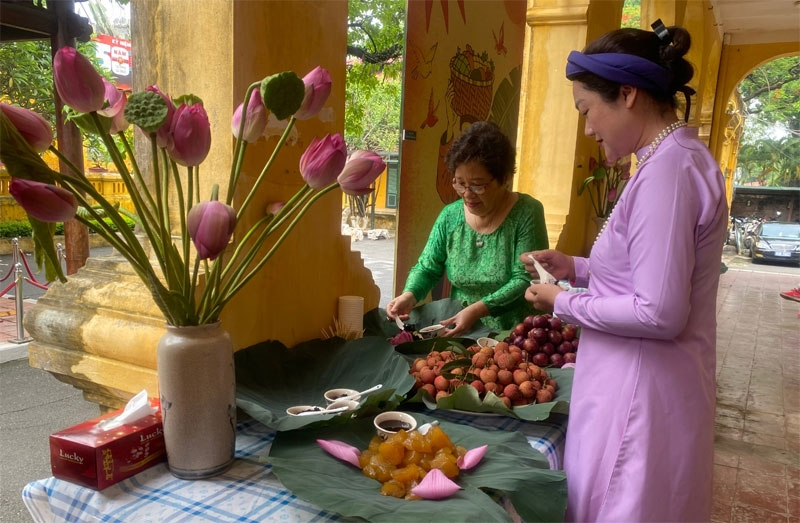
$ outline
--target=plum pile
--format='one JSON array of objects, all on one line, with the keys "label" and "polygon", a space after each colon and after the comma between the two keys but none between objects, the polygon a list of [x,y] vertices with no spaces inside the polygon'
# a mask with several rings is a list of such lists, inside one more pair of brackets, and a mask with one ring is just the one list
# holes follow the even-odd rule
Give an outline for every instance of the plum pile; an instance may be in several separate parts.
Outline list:
[{"label": "plum pile", "polygon": [[576,363],[579,340],[579,329],[576,325],[563,322],[560,318],[547,314],[527,316],[522,323],[517,324],[510,334],[504,341],[510,345],[520,348],[527,356],[526,360],[542,367],[550,366],[560,368],[566,363]]},{"label": "plum pile", "polygon": [[543,368],[526,360],[526,355],[522,349],[505,342],[499,342],[493,347],[473,345],[462,352],[456,350],[432,351],[424,357],[416,358],[409,369],[415,380],[414,390],[424,389],[437,401],[452,394],[457,388],[464,386],[474,386],[482,400],[489,394],[495,394],[508,408],[536,403],[545,403],[553,401],[558,385],[555,379],[551,378]]}]

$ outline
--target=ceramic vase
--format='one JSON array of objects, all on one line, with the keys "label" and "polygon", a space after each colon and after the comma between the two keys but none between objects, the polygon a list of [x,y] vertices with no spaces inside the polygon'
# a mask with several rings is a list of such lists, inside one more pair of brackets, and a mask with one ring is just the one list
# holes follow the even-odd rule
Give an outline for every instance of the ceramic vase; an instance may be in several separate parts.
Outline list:
[{"label": "ceramic vase", "polygon": [[228,469],[234,460],[236,415],[233,347],[228,333],[217,323],[183,327],[167,326],[167,331],[159,340],[157,354],[158,378],[168,465],[171,473],[178,478],[192,480],[213,477]]}]

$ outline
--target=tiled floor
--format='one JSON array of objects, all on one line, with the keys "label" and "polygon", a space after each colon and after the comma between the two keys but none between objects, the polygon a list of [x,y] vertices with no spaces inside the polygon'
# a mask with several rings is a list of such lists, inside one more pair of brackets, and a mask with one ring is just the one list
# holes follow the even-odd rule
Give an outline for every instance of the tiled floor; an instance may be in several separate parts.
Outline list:
[{"label": "tiled floor", "polygon": [[798,286],[798,276],[748,271],[730,270],[722,275],[718,297],[717,399],[713,522],[800,522],[800,316],[800,303],[782,299],[778,293]]}]

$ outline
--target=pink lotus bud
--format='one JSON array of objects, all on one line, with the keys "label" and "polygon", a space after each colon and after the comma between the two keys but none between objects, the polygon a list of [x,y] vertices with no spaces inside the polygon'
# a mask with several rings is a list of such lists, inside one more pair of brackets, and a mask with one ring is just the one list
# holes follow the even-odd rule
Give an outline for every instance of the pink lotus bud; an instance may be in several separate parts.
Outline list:
[{"label": "pink lotus bud", "polygon": [[375,180],[385,169],[386,165],[382,158],[376,153],[372,151],[358,150],[352,153],[338,177],[338,181],[343,192],[352,195],[361,195],[370,193],[372,190],[372,185]]},{"label": "pink lotus bud", "polygon": [[217,200],[203,201],[191,208],[187,216],[187,228],[190,236],[197,250],[199,258],[213,260],[219,256],[227,246],[232,235],[236,224],[236,213],[233,208]]},{"label": "pink lotus bud", "polygon": [[7,116],[11,123],[28,143],[35,152],[41,153],[47,150],[53,141],[53,133],[48,122],[39,114],[27,109],[4,103],[0,103],[0,110]]},{"label": "pink lotus bud", "polygon": [[66,189],[54,185],[18,178],[12,178],[8,191],[30,216],[44,222],[64,222],[73,218],[77,210],[78,204],[74,195]]},{"label": "pink lotus bud", "polygon": [[[267,112],[261,98],[260,92],[256,89],[252,93],[247,107],[245,123],[241,139],[249,143],[256,142],[265,130],[267,122]],[[242,114],[244,103],[241,103],[234,113],[231,124],[233,135],[239,139],[239,131],[241,126]]]},{"label": "pink lotus bud", "polygon": [[54,58],[53,65],[54,82],[57,91],[64,103],[79,112],[86,113],[102,109],[105,101],[105,88],[102,78],[89,60],[72,47],[63,47],[57,51]]},{"label": "pink lotus bud", "polygon": [[620,176],[622,180],[626,180],[630,179],[630,175],[631,163],[630,159],[623,163],[619,164],[619,169],[620,167],[621,172]]},{"label": "pink lotus bud", "polygon": [[331,89],[331,78],[329,72],[318,65],[302,79],[305,85],[305,94],[300,108],[295,112],[294,117],[298,120],[305,120],[314,117],[322,108],[330,95]]},{"label": "pink lotus bud", "polygon": [[342,171],[347,159],[346,145],[342,136],[338,133],[326,135],[321,141],[316,136],[301,157],[299,167],[303,179],[311,188],[317,190],[325,187],[334,182]]},{"label": "pink lotus bud", "polygon": [[267,205],[266,210],[267,214],[273,216],[277,215],[280,211],[286,204],[286,202],[278,201],[280,202],[272,202]]},{"label": "pink lotus bud", "polygon": [[102,79],[105,88],[104,97],[108,104],[96,112],[101,115],[108,117],[112,117],[114,116],[124,109],[126,99],[124,93],[110,82],[104,78]]},{"label": "pink lotus bud", "polygon": [[206,112],[202,104],[196,103],[191,105],[183,104],[178,107],[173,117],[171,128],[172,142],[168,147],[169,155],[179,164],[185,166],[197,166],[205,159],[210,149],[211,139],[210,123]]},{"label": "pink lotus bud", "polygon": [[157,85],[153,85],[146,88],[146,90],[158,94],[167,104],[168,110],[166,118],[157,132],[157,146],[168,149],[172,142],[171,131],[172,120],[173,120],[175,111],[176,111],[174,103],[170,97],[161,91]]},{"label": "pink lotus bud", "polygon": [[612,187],[608,189],[607,196],[607,201],[609,202],[613,202],[616,200],[617,194],[617,189],[613,187]]},{"label": "pink lotus bud", "polygon": [[124,113],[124,109],[127,103],[127,95],[122,91],[122,97],[119,103],[119,109],[117,113],[113,116],[109,132],[113,134],[126,130],[130,124],[126,119]]}]

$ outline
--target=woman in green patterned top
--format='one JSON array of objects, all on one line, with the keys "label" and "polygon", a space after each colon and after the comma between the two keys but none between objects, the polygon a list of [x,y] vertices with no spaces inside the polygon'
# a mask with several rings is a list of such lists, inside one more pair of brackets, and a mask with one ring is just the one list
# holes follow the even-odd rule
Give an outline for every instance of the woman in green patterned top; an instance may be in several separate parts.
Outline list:
[{"label": "woman in green patterned top", "polygon": [[534,310],[523,296],[531,280],[519,258],[523,252],[549,248],[542,203],[526,194],[513,192],[508,187],[514,174],[515,150],[510,141],[497,125],[489,122],[475,122],[454,141],[446,156],[447,169],[454,175],[453,187],[462,198],[444,207],[434,224],[427,243],[416,265],[411,269],[403,292],[387,305],[388,317],[406,320],[411,309],[431,291],[445,273],[452,285],[450,298],[463,302],[464,307],[457,315],[439,322],[448,328],[443,331],[445,336],[460,336],[469,332],[479,318],[487,326],[498,331],[512,328]]}]

